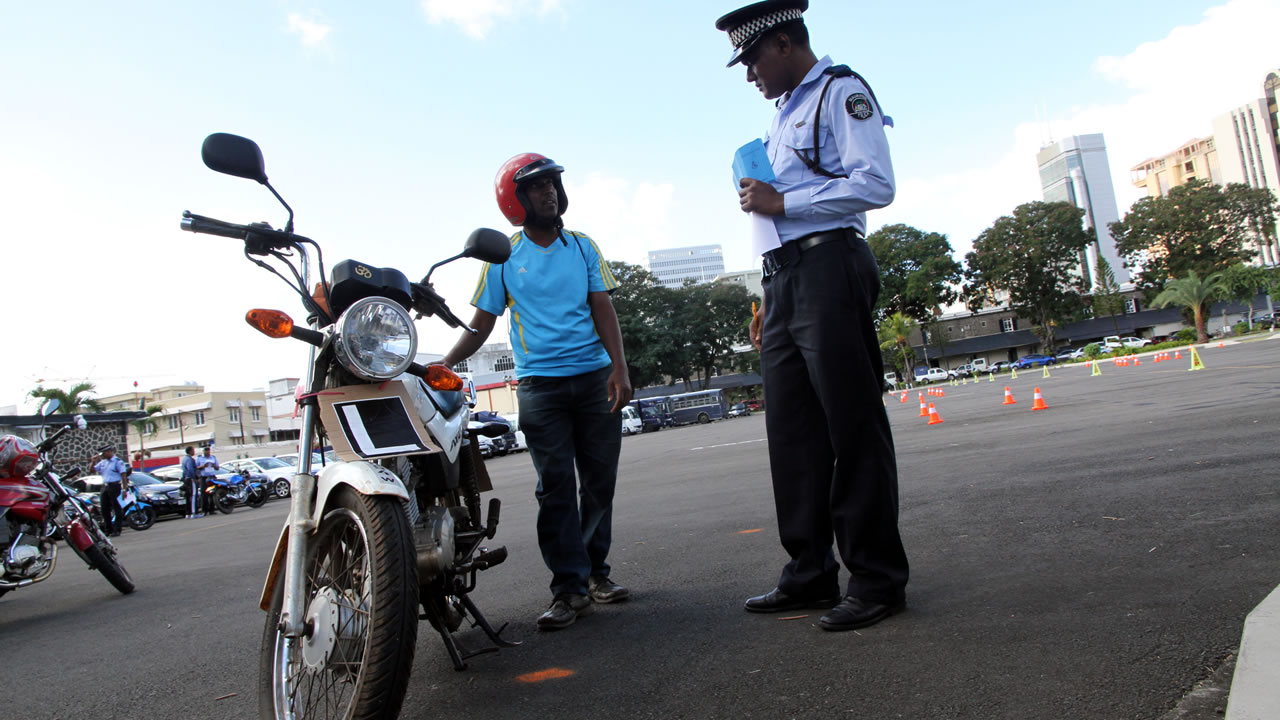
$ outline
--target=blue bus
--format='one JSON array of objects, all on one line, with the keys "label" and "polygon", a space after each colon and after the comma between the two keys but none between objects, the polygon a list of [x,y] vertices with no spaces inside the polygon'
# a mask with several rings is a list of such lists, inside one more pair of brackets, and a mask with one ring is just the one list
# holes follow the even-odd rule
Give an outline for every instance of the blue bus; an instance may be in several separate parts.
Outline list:
[{"label": "blue bus", "polygon": [[674,425],[667,397],[659,397],[636,400],[629,403],[638,410],[642,423],[642,432],[649,432],[656,431],[664,427],[670,427]]},{"label": "blue bus", "polygon": [[674,424],[679,425],[694,423],[707,423],[713,420],[723,419],[726,415],[727,405],[720,389],[715,389],[674,395],[667,398]]}]

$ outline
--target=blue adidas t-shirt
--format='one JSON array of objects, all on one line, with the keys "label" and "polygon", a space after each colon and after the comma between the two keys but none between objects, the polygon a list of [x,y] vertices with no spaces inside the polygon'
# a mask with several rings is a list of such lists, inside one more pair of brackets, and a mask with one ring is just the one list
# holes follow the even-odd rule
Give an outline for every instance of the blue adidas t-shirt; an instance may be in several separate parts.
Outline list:
[{"label": "blue adidas t-shirt", "polygon": [[594,242],[583,233],[565,231],[545,249],[524,236],[522,230],[511,237],[511,256],[502,266],[485,263],[471,305],[500,317],[507,307],[511,307],[510,342],[514,350],[517,378],[537,376],[566,377],[594,371],[610,364],[611,360],[596,332],[587,298],[589,292],[612,292],[618,284]]}]

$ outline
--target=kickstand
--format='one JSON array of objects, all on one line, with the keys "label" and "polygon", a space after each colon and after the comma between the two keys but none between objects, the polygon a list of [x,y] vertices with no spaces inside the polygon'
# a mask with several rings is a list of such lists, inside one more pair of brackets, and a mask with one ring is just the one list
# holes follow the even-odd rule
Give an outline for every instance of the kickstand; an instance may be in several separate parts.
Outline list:
[{"label": "kickstand", "polygon": [[454,666],[456,671],[462,671],[468,669],[464,658],[452,636],[445,624],[436,617],[434,611],[425,611],[424,615],[429,621],[433,628],[438,632]]},{"label": "kickstand", "polygon": [[[474,619],[473,626],[479,626],[495,646],[502,647],[518,647],[522,642],[506,640],[500,636],[507,626],[506,622],[497,631],[493,628],[468,595],[462,594],[457,597]],[[487,649],[491,651],[495,649]]]}]

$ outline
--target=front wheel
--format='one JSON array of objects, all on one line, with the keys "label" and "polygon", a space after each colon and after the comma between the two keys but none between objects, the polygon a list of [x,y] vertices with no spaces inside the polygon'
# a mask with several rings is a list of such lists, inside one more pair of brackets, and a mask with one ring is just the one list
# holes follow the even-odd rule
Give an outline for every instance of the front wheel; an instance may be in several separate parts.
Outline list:
[{"label": "front wheel", "polygon": [[265,488],[251,488],[247,491],[246,504],[253,508],[258,508],[265,504],[268,498],[268,492]]},{"label": "front wheel", "polygon": [[86,549],[82,555],[91,566],[102,574],[113,587],[123,594],[130,594],[136,589],[131,577],[116,558],[116,550],[108,544],[98,543]]},{"label": "front wheel", "polygon": [[284,637],[278,627],[283,601],[284,583],[282,567],[265,625],[260,658],[259,697],[260,717],[284,720],[319,717],[344,718],[397,718],[410,676],[418,624],[418,586],[413,539],[403,504],[394,497],[361,495],[344,486],[335,492],[332,505],[311,537],[305,562],[304,603],[308,634],[300,638]]},{"label": "front wheel", "polygon": [[274,481],[272,486],[274,494],[279,498],[288,498],[291,493],[290,479],[281,478]]},{"label": "front wheel", "polygon": [[139,507],[127,515],[126,520],[131,528],[138,531],[148,530],[156,522],[157,516],[156,508],[147,506],[149,507]]},{"label": "front wheel", "polygon": [[700,424],[706,424],[710,422],[710,416],[706,413],[700,413],[697,418],[697,422]]}]

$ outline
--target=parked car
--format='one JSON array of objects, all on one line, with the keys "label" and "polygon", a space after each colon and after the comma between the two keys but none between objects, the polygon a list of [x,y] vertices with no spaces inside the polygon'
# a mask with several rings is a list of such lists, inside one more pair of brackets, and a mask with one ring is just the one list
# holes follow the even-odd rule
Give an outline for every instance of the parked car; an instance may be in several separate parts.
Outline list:
[{"label": "parked car", "polygon": [[753,411],[759,411],[762,407],[761,403],[757,400],[748,400],[744,402],[748,408]]},{"label": "parked car", "polygon": [[1040,366],[1055,364],[1057,363],[1057,359],[1051,356],[1040,354],[1029,354],[1018,359],[1012,366],[1017,369],[1025,369]]},{"label": "parked car", "polygon": [[927,384],[933,382],[947,381],[952,377],[947,370],[936,368],[916,368],[916,382],[920,384]]},{"label": "parked car", "polygon": [[1084,355],[1084,347],[1080,348],[1064,348],[1058,351],[1054,356],[1057,361],[1061,362],[1081,359]]},{"label": "parked car", "polygon": [[731,406],[727,412],[727,416],[731,418],[750,415],[750,410],[745,403],[740,402]]},{"label": "parked car", "polygon": [[[336,452],[332,450],[328,450],[323,453],[317,452],[312,452],[312,466],[319,466],[323,463],[337,462],[340,460]],[[299,453],[290,453],[292,454],[277,455],[276,458],[285,462],[292,467],[296,467]]]},{"label": "parked car", "polygon": [[1280,322],[1280,312],[1273,312],[1269,313],[1263,312],[1253,314],[1250,319],[1254,327],[1260,327],[1274,329]]},{"label": "parked car", "polygon": [[988,365],[987,373],[993,374],[1006,371],[1011,367],[1012,363],[1008,361],[997,361]]},{"label": "parked car", "polygon": [[[494,454],[502,456],[517,449],[517,437],[512,429],[506,433],[493,439],[492,447]],[[501,422],[507,424],[510,429],[512,424],[506,417],[490,411],[479,411],[472,414],[472,419],[479,422]]]},{"label": "parked car", "polygon": [[622,435],[630,435],[641,434],[643,431],[643,422],[640,416],[639,411],[634,405],[625,405],[621,411],[622,419],[621,426]]},{"label": "parked car", "polygon": [[897,389],[898,381],[896,373],[891,371],[883,374],[883,384],[882,389],[886,391],[892,391]]},{"label": "parked car", "polygon": [[290,463],[279,457],[258,457],[225,461],[220,463],[223,469],[231,469],[234,473],[244,469],[249,469],[251,477],[259,475],[266,476],[269,486],[276,497],[283,498],[289,497],[291,481],[296,471],[296,457],[294,463]]},{"label": "parked car", "polygon": [[974,366],[970,363],[968,364],[964,364],[950,370],[949,373],[951,377],[957,379],[970,377],[974,375]]},{"label": "parked car", "polygon": [[514,442],[512,443],[511,450],[516,452],[528,450],[528,448],[524,433],[521,429],[519,417],[519,413],[511,413],[502,416],[507,422],[514,436]]}]

